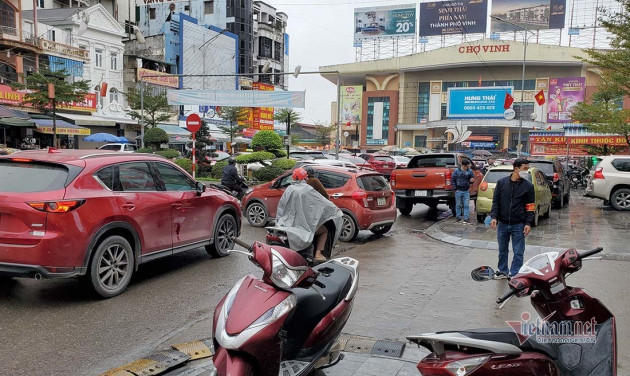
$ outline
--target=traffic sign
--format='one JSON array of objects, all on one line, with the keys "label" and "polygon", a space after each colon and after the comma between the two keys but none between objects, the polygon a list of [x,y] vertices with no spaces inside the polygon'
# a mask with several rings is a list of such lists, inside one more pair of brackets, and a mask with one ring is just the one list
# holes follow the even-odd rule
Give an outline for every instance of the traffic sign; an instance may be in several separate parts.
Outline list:
[{"label": "traffic sign", "polygon": [[201,120],[198,114],[192,114],[187,117],[186,123],[187,127],[187,128],[190,132],[195,133],[200,130],[201,126]]}]

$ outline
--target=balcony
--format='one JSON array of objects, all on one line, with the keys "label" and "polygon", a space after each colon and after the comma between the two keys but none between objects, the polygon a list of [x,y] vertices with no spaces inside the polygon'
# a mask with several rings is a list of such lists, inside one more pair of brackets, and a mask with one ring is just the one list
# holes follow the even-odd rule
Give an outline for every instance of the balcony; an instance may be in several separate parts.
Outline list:
[{"label": "balcony", "polygon": [[44,52],[50,55],[63,57],[70,58],[78,58],[85,61],[89,61],[89,51],[85,49],[79,48],[44,39],[40,39],[40,45],[43,51]]},{"label": "balcony", "polygon": [[0,46],[7,47],[18,50],[23,50],[33,52],[41,52],[41,43],[40,38],[37,38],[33,33],[22,31],[12,27],[4,26],[0,26]]}]

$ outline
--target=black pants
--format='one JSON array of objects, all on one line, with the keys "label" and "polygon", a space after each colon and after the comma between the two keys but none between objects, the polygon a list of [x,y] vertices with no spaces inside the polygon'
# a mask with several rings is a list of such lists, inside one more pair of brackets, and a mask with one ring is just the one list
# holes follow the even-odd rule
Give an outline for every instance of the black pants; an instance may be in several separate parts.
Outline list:
[{"label": "black pants", "polygon": [[244,189],[238,184],[229,184],[231,185],[226,185],[230,190],[238,192],[237,193],[237,197],[239,200],[242,199],[244,193]]}]

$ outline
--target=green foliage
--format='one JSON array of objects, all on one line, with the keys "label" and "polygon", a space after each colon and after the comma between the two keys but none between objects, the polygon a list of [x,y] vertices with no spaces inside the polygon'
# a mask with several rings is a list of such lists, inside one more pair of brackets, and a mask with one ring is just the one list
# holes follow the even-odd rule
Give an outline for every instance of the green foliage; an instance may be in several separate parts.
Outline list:
[{"label": "green foliage", "polygon": [[270,165],[271,166],[266,166],[254,172],[253,175],[254,178],[259,181],[264,182],[270,181],[281,175],[284,171],[283,169]]},{"label": "green foliage", "polygon": [[223,168],[228,164],[227,161],[220,161],[222,162],[217,162],[212,168],[211,176],[216,179],[221,179],[222,175]]},{"label": "green foliage", "polygon": [[173,116],[174,112],[173,107],[168,104],[166,92],[162,91],[155,93],[146,87],[143,94],[144,110],[144,120],[141,111],[142,106],[141,99],[141,92],[131,87],[125,95],[127,99],[130,109],[127,114],[134,119],[147,128],[155,128],[160,123],[167,121]]},{"label": "green foliage", "polygon": [[222,132],[230,136],[230,143],[233,143],[233,139],[237,137],[242,136],[244,130],[248,127],[247,122],[249,119],[249,109],[241,107],[231,107],[221,107],[220,117],[225,120],[229,121],[229,124],[225,125],[217,125],[217,128]]},{"label": "green foliage", "polygon": [[330,125],[323,124],[319,124],[315,129],[315,141],[316,145],[327,146],[331,144],[334,134],[337,129],[336,124]]},{"label": "green foliage", "polygon": [[291,131],[291,141],[292,145],[296,145],[300,143],[301,139],[295,132],[296,128],[301,120],[300,114],[290,109],[281,109],[275,112],[274,119],[285,124],[287,130],[290,129]]},{"label": "green foliage", "polygon": [[163,130],[159,128],[151,128],[146,131],[144,137],[144,141],[145,145],[151,146],[153,150],[158,150],[161,144],[168,143],[169,139],[167,133]]},{"label": "green foliage", "polygon": [[295,165],[296,164],[296,160],[292,159],[277,159],[272,162],[271,166],[279,168],[283,170],[288,170],[292,169]]},{"label": "green foliage", "polygon": [[267,160],[275,159],[275,155],[272,153],[264,151],[258,151],[260,152],[255,152],[248,154],[244,154],[236,157],[236,162],[240,164],[246,164],[260,162]]},{"label": "green foliage", "polygon": [[286,157],[287,155],[286,151],[279,149],[281,150],[269,150],[276,156],[274,157],[279,158]]},{"label": "green foliage", "polygon": [[283,148],[282,139],[275,131],[269,130],[265,130],[257,132],[252,139],[252,149],[261,149],[265,151],[273,152],[273,150],[279,150]]},{"label": "green foliage", "polygon": [[144,148],[140,148],[135,151],[137,153],[153,153],[154,150],[151,148],[146,147]]},{"label": "green foliage", "polygon": [[[40,68],[39,71],[28,76],[27,84],[13,83],[10,86],[15,90],[25,90],[25,85],[29,92],[25,94],[23,103],[28,103],[39,109],[43,109],[52,104],[56,104],[83,101],[89,90],[89,81],[79,80],[69,84],[65,79],[69,74],[64,70],[53,72],[46,68]],[[48,96],[48,83],[54,84],[55,90],[55,98],[52,103]]]},{"label": "green foliage", "polygon": [[191,160],[187,158],[181,158],[174,161],[180,167],[190,174],[192,175],[192,160]]},{"label": "green foliage", "polygon": [[180,156],[180,154],[178,150],[172,149],[168,148],[170,149],[162,149],[160,150],[155,152],[155,154],[157,154],[165,158],[170,159],[176,158]]}]

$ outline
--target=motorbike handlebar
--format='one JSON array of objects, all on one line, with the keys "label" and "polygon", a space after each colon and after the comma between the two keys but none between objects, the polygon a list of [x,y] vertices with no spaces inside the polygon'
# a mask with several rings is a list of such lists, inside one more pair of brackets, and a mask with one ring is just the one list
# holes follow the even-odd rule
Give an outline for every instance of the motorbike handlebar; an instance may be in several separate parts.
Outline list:
[{"label": "motorbike handlebar", "polygon": [[234,241],[234,243],[244,248],[249,250],[251,246],[251,245],[237,238],[235,238]]},{"label": "motorbike handlebar", "polygon": [[501,304],[502,303],[515,294],[516,294],[517,290],[510,287],[510,291],[505,294],[497,299],[496,302],[497,304]]},{"label": "motorbike handlebar", "polygon": [[603,249],[602,247],[598,247],[589,251],[579,252],[579,255],[581,259],[586,258],[598,253],[602,251]]}]

